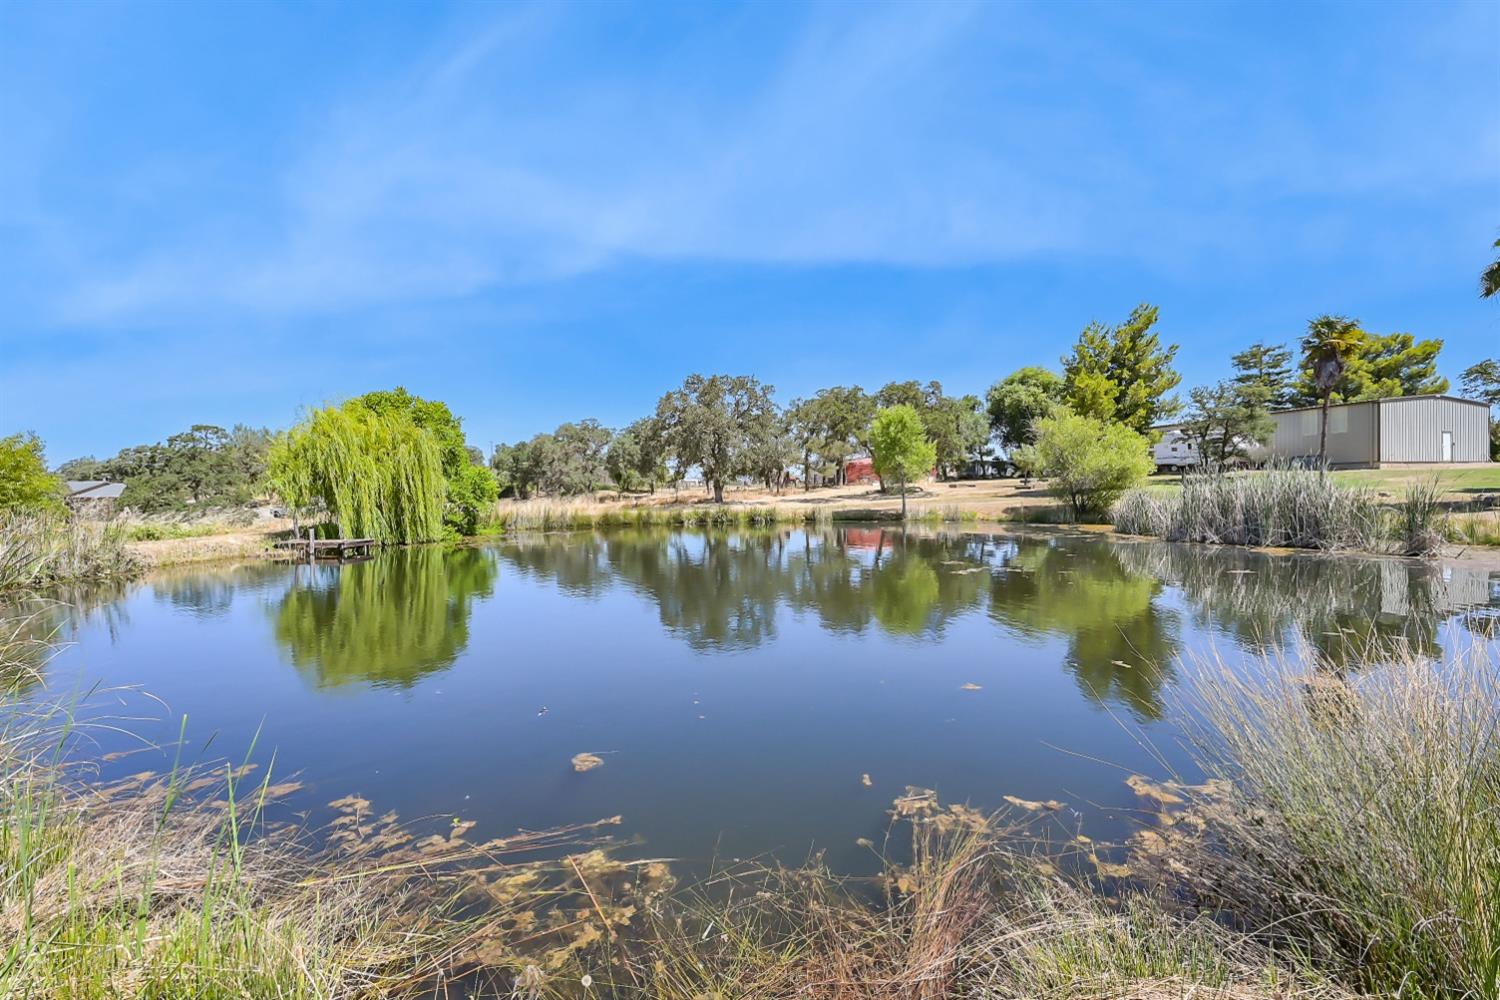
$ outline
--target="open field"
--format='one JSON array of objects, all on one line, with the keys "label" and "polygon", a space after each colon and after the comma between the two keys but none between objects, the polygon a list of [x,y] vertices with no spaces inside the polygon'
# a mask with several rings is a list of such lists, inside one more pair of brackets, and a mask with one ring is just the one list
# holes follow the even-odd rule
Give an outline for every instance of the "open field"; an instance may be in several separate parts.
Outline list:
[{"label": "open field", "polygon": [[210,523],[198,524],[162,534],[166,537],[146,537],[126,542],[125,548],[145,568],[176,564],[231,559],[268,557],[270,543],[277,534],[291,529],[293,523],[287,519],[271,519],[244,525],[231,525]]}]

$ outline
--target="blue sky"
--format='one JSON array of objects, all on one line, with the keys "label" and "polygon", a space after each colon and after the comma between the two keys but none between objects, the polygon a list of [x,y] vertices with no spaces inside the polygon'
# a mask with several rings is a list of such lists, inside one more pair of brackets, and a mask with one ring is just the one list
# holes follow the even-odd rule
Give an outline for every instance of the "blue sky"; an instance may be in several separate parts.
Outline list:
[{"label": "blue sky", "polygon": [[395,383],[449,402],[482,448],[587,416],[622,425],[691,371],[750,372],[775,385],[782,402],[829,384],[939,378],[950,391],[979,391],[1020,365],[1055,363],[1088,320],[1118,321],[1140,300],[1158,304],[1188,386],[1222,377],[1230,352],[1258,338],[1292,339],[1317,312],[1354,314],[1370,329],[1443,337],[1445,375],[1500,350],[1500,306],[1476,299],[1477,276],[1500,229],[1500,5],[922,4],[3,4],[0,19],[0,430],[35,429],[53,461],[163,438],[195,422],[288,425],[302,408]]}]

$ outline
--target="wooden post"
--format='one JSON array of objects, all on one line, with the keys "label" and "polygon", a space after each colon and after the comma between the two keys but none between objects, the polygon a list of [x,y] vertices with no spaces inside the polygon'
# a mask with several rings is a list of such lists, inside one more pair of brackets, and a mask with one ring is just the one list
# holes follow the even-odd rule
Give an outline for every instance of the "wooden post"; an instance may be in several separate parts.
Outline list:
[{"label": "wooden post", "polygon": [[308,556],[310,564],[314,560],[315,556],[314,536],[315,534],[313,527],[309,527],[307,532],[308,544]]}]

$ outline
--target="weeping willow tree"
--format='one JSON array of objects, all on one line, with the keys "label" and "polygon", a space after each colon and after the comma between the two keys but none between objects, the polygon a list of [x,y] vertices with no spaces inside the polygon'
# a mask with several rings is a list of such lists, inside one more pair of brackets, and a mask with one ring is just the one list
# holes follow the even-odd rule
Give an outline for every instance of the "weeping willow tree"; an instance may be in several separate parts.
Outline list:
[{"label": "weeping willow tree", "polygon": [[446,487],[440,445],[432,433],[420,427],[404,412],[380,412],[351,403],[317,410],[274,443],[268,460],[270,480],[280,497],[291,507],[302,509],[324,506],[336,521],[343,538],[371,538],[382,543],[406,543],[436,540],[442,536]]}]

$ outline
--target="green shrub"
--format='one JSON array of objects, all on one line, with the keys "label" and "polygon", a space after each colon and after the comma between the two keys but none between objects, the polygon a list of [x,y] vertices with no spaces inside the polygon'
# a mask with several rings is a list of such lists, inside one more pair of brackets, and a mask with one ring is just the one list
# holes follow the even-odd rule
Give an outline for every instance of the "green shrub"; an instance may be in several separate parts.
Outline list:
[{"label": "green shrub", "polygon": [[46,469],[42,441],[33,434],[15,434],[0,439],[0,509],[61,510],[63,506],[64,486],[60,479]]},{"label": "green shrub", "polygon": [[1065,498],[1075,516],[1106,513],[1122,493],[1147,477],[1154,468],[1147,439],[1129,428],[1064,410],[1036,422],[1036,443],[1017,450],[1015,457],[1017,464],[1028,473],[1048,480],[1053,490]]},{"label": "green shrub", "polygon": [[492,508],[498,497],[498,484],[493,472],[486,467],[469,464],[461,467],[448,481],[444,520],[445,524],[461,535],[471,536],[476,533],[482,513]]}]

